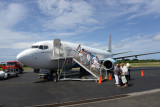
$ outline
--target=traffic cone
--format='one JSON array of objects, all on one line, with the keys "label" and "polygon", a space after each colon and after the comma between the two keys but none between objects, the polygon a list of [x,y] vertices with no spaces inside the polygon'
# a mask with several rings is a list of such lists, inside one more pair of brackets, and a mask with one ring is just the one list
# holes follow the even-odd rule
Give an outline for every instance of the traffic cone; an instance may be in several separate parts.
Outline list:
[{"label": "traffic cone", "polygon": [[101,76],[99,74],[99,82],[97,83],[101,84],[102,82]]},{"label": "traffic cone", "polygon": [[143,77],[144,76],[143,69],[141,72],[141,76]]},{"label": "traffic cone", "polygon": [[111,77],[110,72],[109,75],[108,80],[112,80]]}]

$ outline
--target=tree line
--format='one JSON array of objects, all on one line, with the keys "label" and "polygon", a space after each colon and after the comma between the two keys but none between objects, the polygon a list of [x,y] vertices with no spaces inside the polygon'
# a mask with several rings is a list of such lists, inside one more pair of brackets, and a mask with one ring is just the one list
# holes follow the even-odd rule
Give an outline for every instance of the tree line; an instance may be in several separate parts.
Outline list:
[{"label": "tree line", "polygon": [[144,60],[132,59],[133,60],[129,59],[125,59],[121,60],[116,60],[117,63],[126,63],[128,61],[130,63],[141,63],[154,62],[160,62],[160,60],[152,59],[144,59],[146,60],[142,59]]}]

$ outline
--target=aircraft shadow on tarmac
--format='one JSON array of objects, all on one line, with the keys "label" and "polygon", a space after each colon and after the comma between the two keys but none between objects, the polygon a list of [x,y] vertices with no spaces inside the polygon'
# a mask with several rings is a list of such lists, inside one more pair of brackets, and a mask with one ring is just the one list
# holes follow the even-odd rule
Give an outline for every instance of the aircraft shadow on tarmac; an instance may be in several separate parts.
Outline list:
[{"label": "aircraft shadow on tarmac", "polygon": [[33,82],[36,83],[42,83],[51,82],[55,82],[52,80],[40,80],[38,81]]}]

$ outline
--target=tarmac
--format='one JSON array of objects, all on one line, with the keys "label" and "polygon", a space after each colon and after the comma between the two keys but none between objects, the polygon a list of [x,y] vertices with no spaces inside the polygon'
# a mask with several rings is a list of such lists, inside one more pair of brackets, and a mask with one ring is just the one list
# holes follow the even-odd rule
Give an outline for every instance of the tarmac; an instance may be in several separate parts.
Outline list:
[{"label": "tarmac", "polygon": [[[113,107],[117,106],[122,107],[129,107],[127,106],[134,107],[160,107],[160,67],[148,67],[142,68],[131,68],[131,78],[132,78],[129,82],[129,87],[125,88],[121,87],[117,87],[113,78],[109,82],[109,80],[102,82],[102,84],[99,84],[94,81],[62,81],[58,82],[48,81],[42,81],[38,79],[38,73],[33,73],[33,69],[26,69],[23,74],[20,74],[19,77],[12,78],[5,80],[0,80],[0,107],[23,107],[27,106],[42,107],[57,107],[61,106],[86,107],[107,107],[105,106]],[[144,77],[141,77],[141,69],[144,73]]]}]

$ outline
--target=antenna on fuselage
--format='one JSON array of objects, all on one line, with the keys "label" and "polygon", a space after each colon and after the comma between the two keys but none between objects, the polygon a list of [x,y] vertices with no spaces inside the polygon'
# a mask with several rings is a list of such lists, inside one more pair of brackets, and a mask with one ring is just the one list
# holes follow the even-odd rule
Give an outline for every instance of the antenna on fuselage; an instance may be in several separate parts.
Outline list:
[{"label": "antenna on fuselage", "polygon": [[112,48],[111,41],[111,33],[110,35],[108,47],[108,51],[107,49],[108,52],[112,52]]}]

